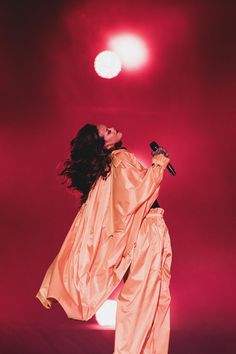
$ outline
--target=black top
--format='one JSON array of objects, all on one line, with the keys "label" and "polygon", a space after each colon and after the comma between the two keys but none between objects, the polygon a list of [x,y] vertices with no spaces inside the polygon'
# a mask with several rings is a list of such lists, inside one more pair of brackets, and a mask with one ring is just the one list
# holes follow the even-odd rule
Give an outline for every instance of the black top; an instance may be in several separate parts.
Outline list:
[{"label": "black top", "polygon": [[156,199],[151,207],[152,208],[160,208],[160,206],[157,200]]}]

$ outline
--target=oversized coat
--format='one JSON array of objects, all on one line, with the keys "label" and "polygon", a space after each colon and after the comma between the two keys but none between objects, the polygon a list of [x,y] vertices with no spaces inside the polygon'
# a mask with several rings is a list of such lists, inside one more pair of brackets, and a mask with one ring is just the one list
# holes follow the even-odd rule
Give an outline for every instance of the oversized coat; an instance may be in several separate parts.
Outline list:
[{"label": "oversized coat", "polygon": [[136,241],[142,222],[158,195],[165,168],[170,160],[161,154],[153,156],[150,168],[144,168],[133,154],[124,149],[118,149],[111,153],[112,161],[110,175],[104,180],[101,176],[90,191],[87,199],[78,212],[57,255],[47,270],[36,296],[46,308],[50,309],[54,301],[59,302],[69,318],[86,321],[91,318],[119,284],[131,263]]}]

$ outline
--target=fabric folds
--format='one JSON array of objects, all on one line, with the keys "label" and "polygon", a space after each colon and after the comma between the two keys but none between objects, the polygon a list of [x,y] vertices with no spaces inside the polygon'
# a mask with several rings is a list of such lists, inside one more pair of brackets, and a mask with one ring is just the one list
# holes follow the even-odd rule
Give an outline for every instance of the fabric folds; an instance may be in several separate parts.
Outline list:
[{"label": "fabric folds", "polygon": [[162,155],[157,155],[152,158],[152,165],[148,168],[144,168],[133,154],[123,149],[112,151],[112,161],[111,172],[105,180],[100,177],[91,190],[87,199],[78,212],[70,228],[58,253],[48,268],[36,296],[45,308],[50,309],[54,301],[59,302],[69,318],[86,321],[90,319],[118,285],[129,266],[133,257],[138,234],[143,220],[148,213],[152,204],[158,196],[161,182],[163,178],[164,171],[170,160]]}]

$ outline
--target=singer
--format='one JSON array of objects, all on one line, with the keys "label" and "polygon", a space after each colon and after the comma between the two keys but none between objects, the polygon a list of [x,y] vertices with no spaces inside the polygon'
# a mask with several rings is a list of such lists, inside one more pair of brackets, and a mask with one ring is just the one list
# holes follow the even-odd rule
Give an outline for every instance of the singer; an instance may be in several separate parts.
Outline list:
[{"label": "singer", "polygon": [[67,187],[81,192],[81,206],[58,253],[47,270],[36,296],[48,310],[56,300],[62,307],[69,318],[86,321],[91,318],[123,279],[124,284],[118,297],[117,302],[114,354],[168,354],[170,327],[170,287],[172,251],[168,230],[163,217],[164,211],[156,201],[165,170],[170,160],[165,149],[161,148],[152,153],[152,162],[149,168],[145,168],[122,144],[122,134],[113,127],[109,128],[102,124],[97,125],[85,124],[70,143],[70,157],[65,162],[62,171],[58,174],[64,177],[63,183],[70,182]]}]

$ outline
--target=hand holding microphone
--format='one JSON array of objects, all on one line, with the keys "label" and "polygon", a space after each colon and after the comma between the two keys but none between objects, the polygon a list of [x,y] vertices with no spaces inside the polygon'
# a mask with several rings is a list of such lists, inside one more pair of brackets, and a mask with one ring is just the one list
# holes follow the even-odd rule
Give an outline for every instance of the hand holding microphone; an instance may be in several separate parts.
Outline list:
[{"label": "hand holding microphone", "polygon": [[[150,146],[152,150],[152,156],[159,154],[163,154],[164,156],[168,158],[169,156],[168,152],[162,147],[161,147],[156,143],[158,142],[152,141],[154,142],[150,143]],[[176,172],[172,165],[169,163],[167,166],[168,171],[174,176],[176,175]]]},{"label": "hand holding microphone", "polygon": [[166,157],[168,158],[169,156],[169,154],[166,149],[162,147],[158,147],[156,150],[151,152],[152,154],[152,156],[159,155],[157,154],[162,154]]}]

